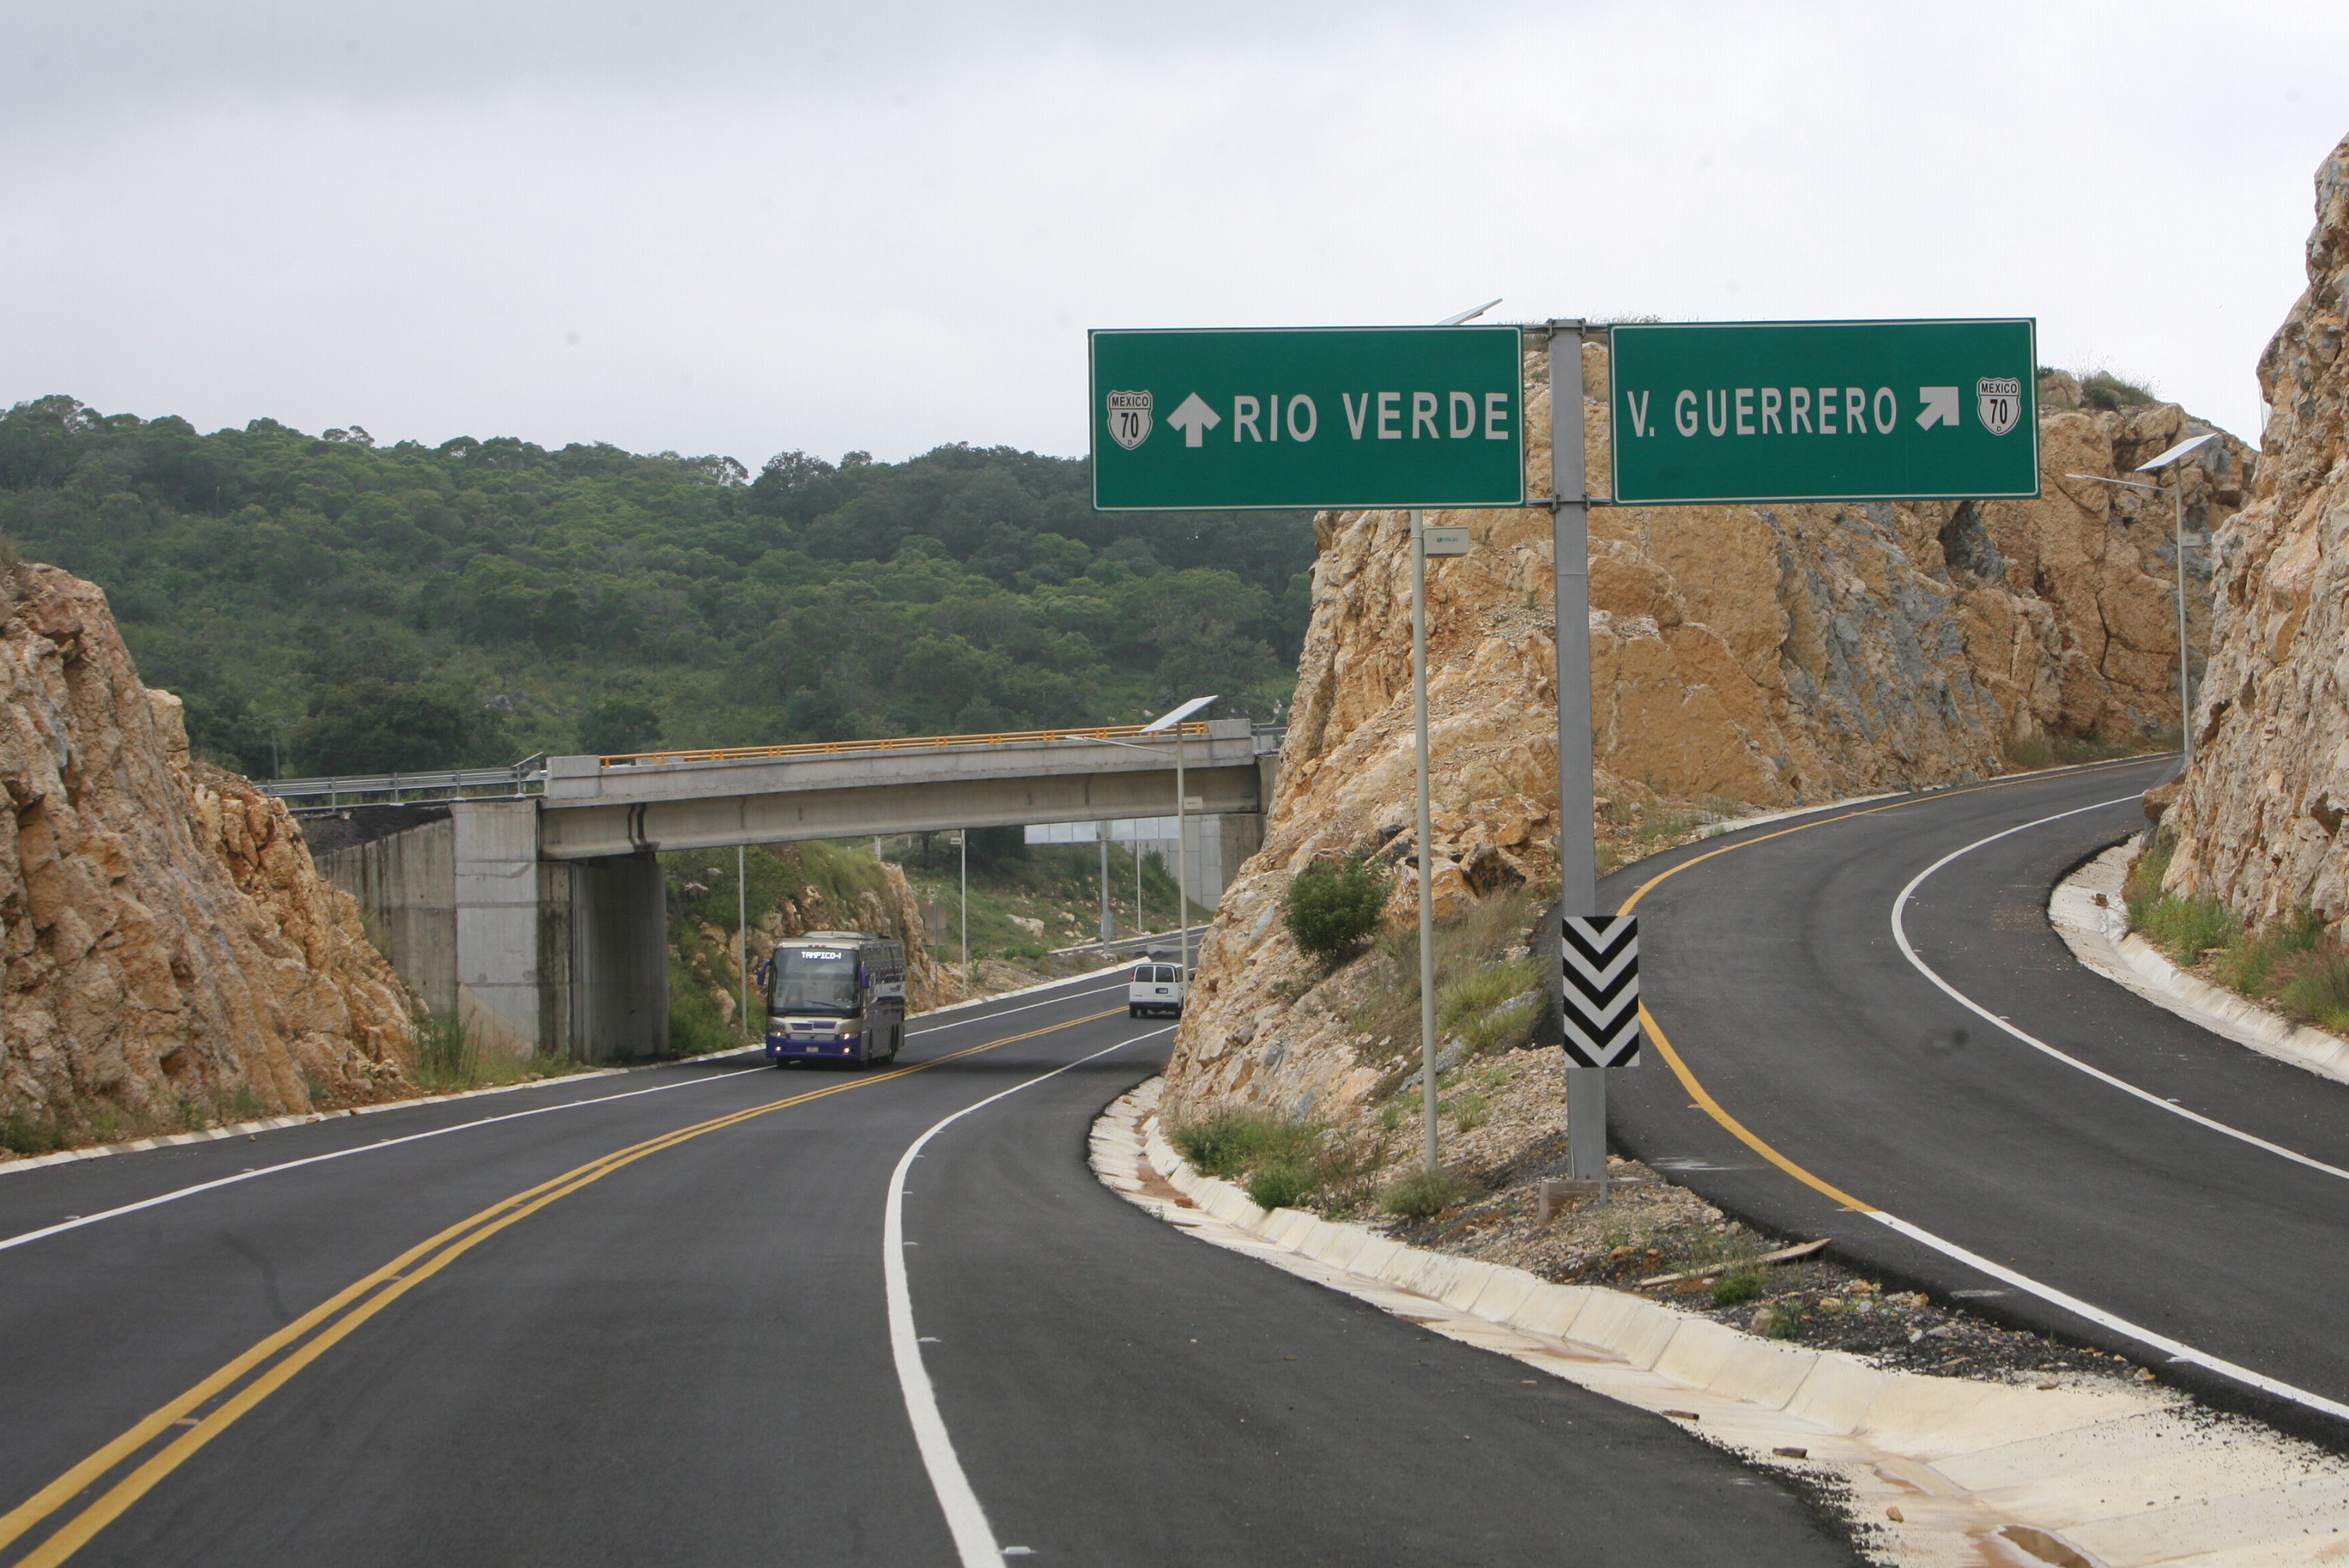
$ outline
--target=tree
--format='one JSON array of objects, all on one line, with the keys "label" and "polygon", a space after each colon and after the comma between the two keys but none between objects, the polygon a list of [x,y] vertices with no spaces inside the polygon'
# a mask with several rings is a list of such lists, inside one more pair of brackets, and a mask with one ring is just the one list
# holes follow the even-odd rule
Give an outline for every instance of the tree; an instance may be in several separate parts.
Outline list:
[{"label": "tree", "polygon": [[486,713],[440,691],[367,678],[323,692],[299,738],[297,752],[304,772],[315,775],[364,774],[427,771],[489,762],[484,751],[494,743],[496,727]]},{"label": "tree", "polygon": [[657,710],[644,702],[626,698],[605,701],[590,711],[581,721],[577,740],[582,752],[598,755],[620,755],[648,749],[658,737],[661,717]]}]

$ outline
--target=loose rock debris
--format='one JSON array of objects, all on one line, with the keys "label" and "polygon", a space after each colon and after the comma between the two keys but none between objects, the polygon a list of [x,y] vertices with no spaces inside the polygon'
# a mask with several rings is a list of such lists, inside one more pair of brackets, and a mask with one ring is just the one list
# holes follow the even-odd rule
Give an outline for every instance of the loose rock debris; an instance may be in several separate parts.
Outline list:
[{"label": "loose rock debris", "polygon": [[[1446,1088],[1474,1082],[1490,1105],[1485,1123],[1463,1134],[1446,1126],[1444,1150],[1480,1194],[1423,1222],[1384,1221],[1388,1233],[1408,1243],[1521,1268],[1555,1283],[1607,1285],[1692,1310],[1748,1333],[1855,1353],[1887,1369],[1992,1378],[2050,1387],[2083,1378],[2154,1380],[2153,1372],[2119,1357],[1997,1323],[1965,1305],[1887,1286],[1803,1245],[1824,1239],[1777,1237],[1733,1219],[1692,1191],[1638,1161],[1609,1156],[1609,1202],[1581,1196],[1552,1198],[1553,1217],[1541,1220],[1541,1183],[1568,1172],[1562,1066],[1555,1050],[1508,1052],[1464,1063]],[[1316,1205],[1342,1217],[1381,1222],[1359,1202]],[[1388,1134],[1398,1149],[1417,1149],[1412,1117]]]}]

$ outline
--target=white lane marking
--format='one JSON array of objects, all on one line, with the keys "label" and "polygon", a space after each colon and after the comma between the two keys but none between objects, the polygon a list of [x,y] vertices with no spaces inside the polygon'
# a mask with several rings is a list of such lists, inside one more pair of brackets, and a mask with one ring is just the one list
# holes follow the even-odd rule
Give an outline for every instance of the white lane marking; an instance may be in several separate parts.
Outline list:
[{"label": "white lane marking", "polygon": [[1955,988],[1920,958],[1909,942],[1902,917],[1911,895],[1931,874],[1962,856],[2005,837],[2064,819],[2137,799],[2134,794],[2034,820],[1988,836],[1942,857],[1923,870],[1904,887],[1892,907],[1891,926],[1898,944],[1909,962],[1945,994],[1996,1027],[2043,1054],[2157,1109],[2292,1162],[2336,1178],[2349,1180],[2349,1171],[2325,1162],[2175,1103],[2066,1053],[2014,1026]]},{"label": "white lane marking", "polygon": [[[1910,1239],[2079,1316],[2168,1354],[2173,1361],[2192,1364],[2282,1399],[2349,1421],[2349,1406],[2224,1359],[2126,1319],[1996,1263],[1881,1210],[1870,1212],[1870,1217]],[[1958,1295],[1984,1295],[2002,1293],[1957,1292]]]},{"label": "white lane marking", "polygon": [[936,1135],[955,1122],[1002,1099],[1103,1056],[1172,1031],[1171,1026],[1118,1042],[973,1103],[935,1123],[905,1150],[893,1171],[885,1207],[883,1247],[889,1333],[894,1362],[920,1454],[965,1568],[999,1568],[1003,1554],[957,1456],[922,1359],[921,1338],[916,1331],[904,1259],[903,1195],[909,1167]]},{"label": "white lane marking", "polygon": [[[681,1081],[490,1117],[258,1168],[248,1168],[233,1175],[202,1182],[84,1216],[69,1216],[60,1222],[0,1239],[0,1252],[252,1180],[446,1135],[565,1110],[597,1105],[772,1070],[763,1063],[756,1067],[739,1068]],[[978,1022],[1066,1000],[1118,990],[1118,985],[1072,993],[1049,1000],[954,1022]],[[930,1031],[908,1029],[908,1034]]]},{"label": "white lane marking", "polygon": [[0,1252],[38,1240],[243,1182],[354,1156],[483,1127],[709,1083],[771,1069],[762,1065],[621,1093],[556,1104],[452,1125],[242,1171],[0,1240]]},{"label": "white lane marking", "polygon": [[[1081,991],[1066,992],[1044,1000],[988,1013],[916,1027],[910,1025],[905,1032],[909,1035],[989,1021],[1014,1014],[1084,996],[1109,994],[1125,989],[1125,981]],[[935,1015],[914,1015],[918,1018],[931,1016]]]}]

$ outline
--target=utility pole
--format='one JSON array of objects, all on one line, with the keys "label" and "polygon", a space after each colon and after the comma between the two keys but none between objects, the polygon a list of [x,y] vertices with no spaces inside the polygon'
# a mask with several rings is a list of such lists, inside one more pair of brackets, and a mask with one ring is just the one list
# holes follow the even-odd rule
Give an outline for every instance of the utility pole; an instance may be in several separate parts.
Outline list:
[{"label": "utility pole", "polygon": [[970,990],[970,974],[968,933],[968,830],[957,830],[957,842],[960,858],[960,944],[962,979],[967,998]]},{"label": "utility pole", "polygon": [[747,887],[745,846],[738,845],[738,967],[741,990],[740,1023],[747,1034],[750,1027],[750,979],[747,963]]}]

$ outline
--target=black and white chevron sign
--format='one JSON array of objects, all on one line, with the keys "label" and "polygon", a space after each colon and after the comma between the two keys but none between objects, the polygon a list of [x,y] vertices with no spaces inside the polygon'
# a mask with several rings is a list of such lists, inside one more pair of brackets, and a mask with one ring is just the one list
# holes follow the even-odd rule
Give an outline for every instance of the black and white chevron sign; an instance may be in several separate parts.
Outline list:
[{"label": "black and white chevron sign", "polygon": [[1568,1065],[1589,1068],[1637,1066],[1642,1036],[1638,1014],[1637,917],[1618,915],[1568,916],[1563,918],[1561,944],[1564,1045]]}]

